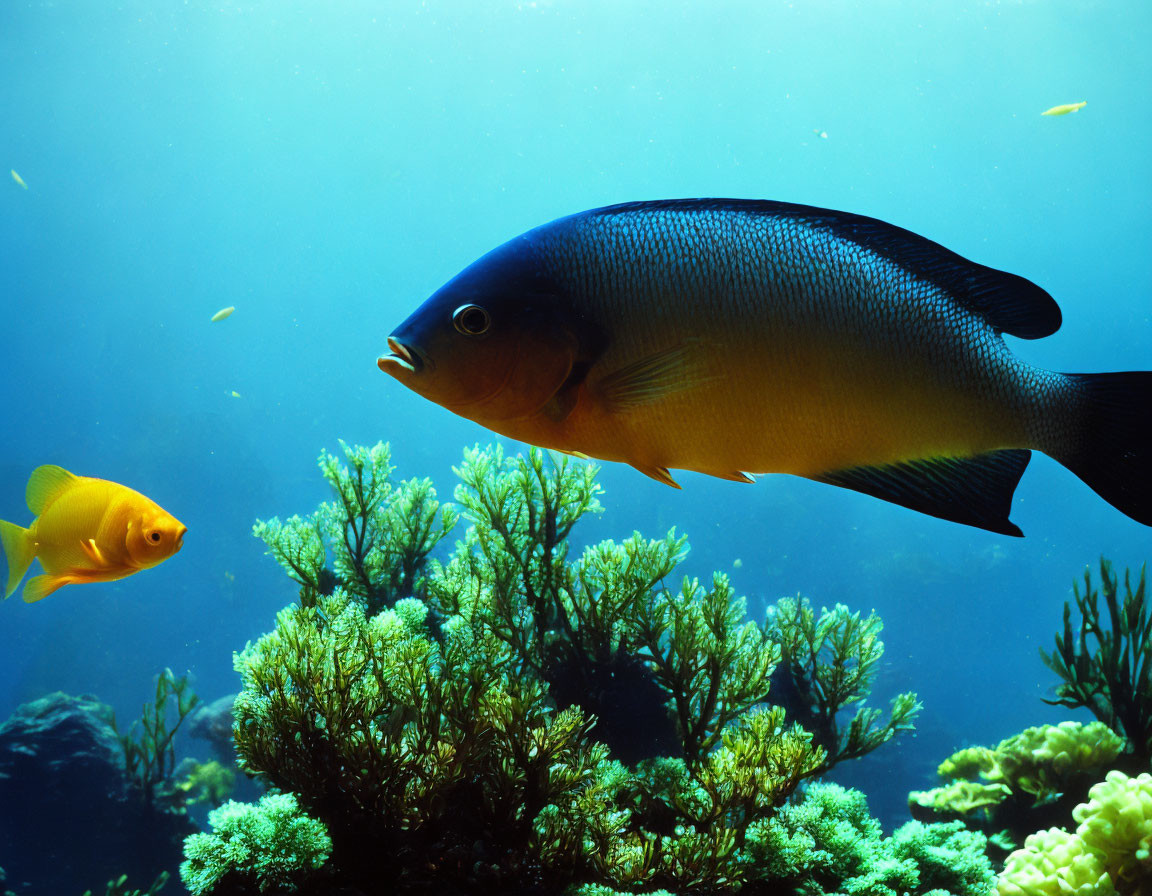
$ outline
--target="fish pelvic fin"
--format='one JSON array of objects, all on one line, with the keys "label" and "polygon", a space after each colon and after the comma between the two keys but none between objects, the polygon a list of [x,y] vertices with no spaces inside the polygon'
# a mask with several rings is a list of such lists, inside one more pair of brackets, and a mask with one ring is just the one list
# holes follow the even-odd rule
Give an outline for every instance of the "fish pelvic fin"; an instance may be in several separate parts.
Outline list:
[{"label": "fish pelvic fin", "polygon": [[1031,451],[1024,449],[1006,449],[965,457],[945,457],[922,459],[882,466],[852,468],[814,476],[815,480],[847,488],[936,517],[1005,535],[1020,537],[1023,533],[1008,518],[1015,489],[1030,459]]},{"label": "fish pelvic fin", "polygon": [[1086,399],[1079,423],[1069,444],[1045,449],[1109,503],[1134,520],[1152,527],[1152,371],[1087,374],[1066,374],[1082,388]]},{"label": "fish pelvic fin", "polygon": [[637,463],[630,464],[640,472],[661,483],[677,489],[681,489],[681,487],[673,478],[667,468],[659,466]]},{"label": "fish pelvic fin", "polygon": [[25,585],[21,594],[25,603],[34,603],[53,593],[65,585],[73,583],[69,576],[57,576],[46,574],[32,577]]},{"label": "fish pelvic fin", "polygon": [[33,514],[39,515],[62,493],[72,487],[79,481],[79,477],[56,465],[43,465],[32,471],[26,490],[26,502]]},{"label": "fish pelvic fin", "polygon": [[36,555],[36,544],[30,530],[0,519],[0,539],[8,566],[8,577],[5,590],[5,600],[14,593]]}]

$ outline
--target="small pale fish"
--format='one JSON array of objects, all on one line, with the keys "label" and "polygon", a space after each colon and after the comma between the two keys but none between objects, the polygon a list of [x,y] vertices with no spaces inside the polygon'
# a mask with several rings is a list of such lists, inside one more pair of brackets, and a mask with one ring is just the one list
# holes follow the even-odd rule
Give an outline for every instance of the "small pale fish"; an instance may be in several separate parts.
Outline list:
[{"label": "small pale fish", "polygon": [[741,558],[736,558],[733,562],[733,568],[738,569],[742,568],[743,563]]},{"label": "small pale fish", "polygon": [[942,518],[1009,535],[1022,534],[1009,518],[1013,493],[1035,448],[1058,460],[1124,514],[1152,526],[1152,372],[1065,374],[1034,367],[1014,356],[1001,334],[1032,340],[1057,332],[1062,315],[1051,295],[1024,278],[976,264],[917,234],[874,219],[832,210],[768,201],[693,199],[630,203],[572,215],[527,232],[484,256],[435,293],[391,334],[380,368],[426,398],[504,435],[541,446],[627,464],[672,487],[674,467],[750,483],[750,473],[783,472],[841,486]]},{"label": "small pale fish", "polygon": [[240,393],[234,390],[230,392],[231,396],[231,397],[236,398],[238,399],[242,397]]},{"label": "small pale fish", "polygon": [[162,563],[181,549],[185,526],[147,497],[123,485],[101,479],[76,476],[58,466],[48,465],[34,469],[26,488],[26,502],[35,517],[27,529],[0,519],[0,540],[10,569],[4,597],[13,595],[33,560],[39,560],[45,574],[33,577],[24,585],[23,598],[27,603],[40,600],[65,585],[113,581]]},{"label": "small pale fish", "polygon": [[1086,101],[1082,101],[1077,103],[1065,104],[1054,106],[1041,113],[1042,116],[1062,116],[1079,110],[1086,106]]},{"label": "small pale fish", "polygon": [[211,316],[210,322],[219,322],[231,316],[235,310],[235,306],[229,306],[219,310]]},{"label": "small pale fish", "polygon": [[28,186],[19,173],[13,169],[9,171],[14,182],[23,189],[27,191]]}]

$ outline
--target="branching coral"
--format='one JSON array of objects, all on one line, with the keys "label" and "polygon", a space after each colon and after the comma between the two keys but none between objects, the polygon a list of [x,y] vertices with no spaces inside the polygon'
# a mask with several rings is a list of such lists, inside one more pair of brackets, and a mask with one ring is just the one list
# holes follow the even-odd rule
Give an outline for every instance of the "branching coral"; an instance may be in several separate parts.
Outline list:
[{"label": "branching coral", "polygon": [[[440,505],[430,479],[414,479],[393,485],[389,446],[381,442],[370,448],[341,444],[343,460],[325,450],[317,460],[322,473],[336,494],[336,500],[325,503],[306,519],[295,515],[283,523],[277,518],[256,522],[253,533],[267,544],[269,553],[301,587],[301,600],[308,604],[339,586],[362,602],[368,613],[375,613],[403,597],[422,593],[423,581],[420,573],[431,550],[455,526],[456,512]],[[334,572],[326,566],[331,555]]]},{"label": "branching coral", "polygon": [[782,659],[772,678],[774,700],[782,702],[797,721],[813,734],[814,742],[826,750],[825,770],[842,761],[869,753],[901,731],[910,730],[921,706],[913,693],[902,693],[893,699],[888,720],[882,723],[879,709],[859,706],[845,731],[840,728],[840,711],[863,700],[869,694],[884,647],[879,638],[883,623],[874,612],[864,618],[840,604],[817,615],[806,598],[784,598],[777,602],[773,619],[772,639],[779,645]]},{"label": "branching coral", "polygon": [[185,859],[180,868],[181,879],[193,896],[215,893],[269,892],[283,894],[295,892],[299,883],[325,864],[331,849],[331,841],[322,822],[301,813],[293,794],[273,794],[262,797],[257,804],[229,802],[211,812],[208,820],[214,832],[193,834],[185,841]]},{"label": "branching coral", "polygon": [[[1147,767],[1152,758],[1152,607],[1147,600],[1145,569],[1141,569],[1137,585],[1133,587],[1129,570],[1124,574],[1124,597],[1120,600],[1119,579],[1108,560],[1100,559],[1100,590],[1095,589],[1089,570],[1084,573],[1083,588],[1074,582],[1075,604],[1081,618],[1077,630],[1073,628],[1071,603],[1065,603],[1063,632],[1056,635],[1056,649],[1050,653],[1041,650],[1042,659],[1062,680],[1056,689],[1057,699],[1049,702],[1070,708],[1085,707],[1107,726],[1127,738],[1135,767]],[[1107,612],[1106,622],[1099,605],[1102,595]]]}]

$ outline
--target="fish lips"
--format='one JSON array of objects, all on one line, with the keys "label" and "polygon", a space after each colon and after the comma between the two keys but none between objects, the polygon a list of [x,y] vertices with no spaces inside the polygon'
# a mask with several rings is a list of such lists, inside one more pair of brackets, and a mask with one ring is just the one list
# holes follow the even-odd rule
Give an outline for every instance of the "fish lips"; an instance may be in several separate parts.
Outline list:
[{"label": "fish lips", "polygon": [[407,345],[391,335],[388,339],[388,344],[391,354],[379,358],[377,363],[379,368],[384,372],[398,378],[406,374],[418,374],[426,369],[430,371],[433,366],[431,362],[424,353],[414,346]]},{"label": "fish lips", "polygon": [[182,525],[181,525],[176,535],[174,542],[174,553],[180,550],[183,544],[183,538],[187,531],[187,527]]}]

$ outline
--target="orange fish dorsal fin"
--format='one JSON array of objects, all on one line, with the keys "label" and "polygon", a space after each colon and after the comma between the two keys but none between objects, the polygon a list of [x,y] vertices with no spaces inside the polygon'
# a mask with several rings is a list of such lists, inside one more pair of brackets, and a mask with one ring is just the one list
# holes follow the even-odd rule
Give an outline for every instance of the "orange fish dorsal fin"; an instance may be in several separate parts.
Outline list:
[{"label": "orange fish dorsal fin", "polygon": [[54,465],[42,465],[32,472],[26,490],[26,501],[30,510],[38,516],[62,493],[76,484],[80,479],[61,467]]}]

